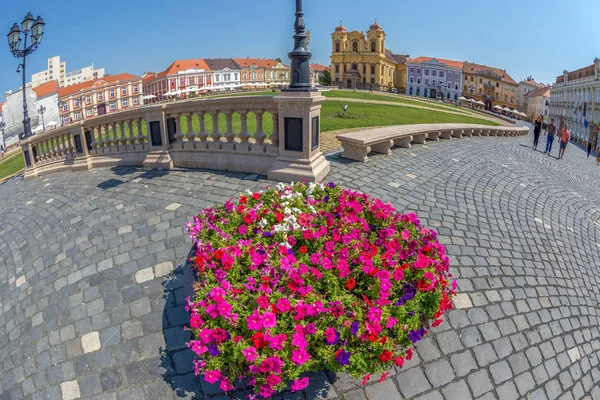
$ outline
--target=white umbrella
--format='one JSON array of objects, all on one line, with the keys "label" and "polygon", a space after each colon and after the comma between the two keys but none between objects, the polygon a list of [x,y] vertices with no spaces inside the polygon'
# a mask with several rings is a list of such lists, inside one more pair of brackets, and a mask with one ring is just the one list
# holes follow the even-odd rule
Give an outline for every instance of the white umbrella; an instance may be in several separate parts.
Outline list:
[{"label": "white umbrella", "polygon": [[468,100],[464,97],[462,96],[457,99],[461,101],[465,101]]},{"label": "white umbrella", "polygon": [[496,105],[492,108],[498,109],[502,109],[502,107],[498,105]]},{"label": "white umbrella", "polygon": [[508,107],[504,107],[503,110],[507,112],[511,112],[513,111],[508,108]]},{"label": "white umbrella", "polygon": [[485,103],[480,100],[475,103],[482,105],[485,105]]}]

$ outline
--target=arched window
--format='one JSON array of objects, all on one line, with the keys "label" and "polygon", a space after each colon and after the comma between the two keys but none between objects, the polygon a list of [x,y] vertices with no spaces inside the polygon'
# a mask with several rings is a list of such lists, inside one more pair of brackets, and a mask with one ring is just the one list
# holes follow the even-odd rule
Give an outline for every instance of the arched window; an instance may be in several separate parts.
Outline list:
[{"label": "arched window", "polygon": [[382,42],[381,47],[381,53],[384,53],[385,52],[384,48],[384,44]]},{"label": "arched window", "polygon": [[352,64],[352,69],[358,71],[358,68],[356,63]]},{"label": "arched window", "polygon": [[353,52],[358,52],[358,44],[355,40],[352,45],[352,48]]},{"label": "arched window", "polygon": [[371,44],[371,52],[376,52],[376,45],[375,41],[372,41]]},{"label": "arched window", "polygon": [[335,46],[335,50],[336,52],[340,52],[340,43],[338,42],[336,42]]}]

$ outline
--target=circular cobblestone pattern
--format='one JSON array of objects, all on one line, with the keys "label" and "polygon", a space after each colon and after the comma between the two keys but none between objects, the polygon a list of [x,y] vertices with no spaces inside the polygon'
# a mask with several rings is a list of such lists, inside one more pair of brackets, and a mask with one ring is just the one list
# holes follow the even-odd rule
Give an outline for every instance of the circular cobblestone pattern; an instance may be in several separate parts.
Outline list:
[{"label": "circular cobblestone pattern", "polygon": [[[417,356],[401,370],[394,370],[382,384],[375,375],[365,387],[345,374],[314,373],[311,385],[303,393],[282,393],[284,399],[510,399],[600,399],[598,289],[600,258],[600,168],[573,145],[568,146],[563,162],[530,149],[531,138],[475,138],[430,143],[407,150],[395,149],[393,156],[374,156],[368,164],[348,162],[333,153],[330,180],[392,202],[400,210],[417,212],[425,226],[435,227],[451,255],[453,273],[459,277],[459,293],[443,324],[417,346]],[[147,171],[134,168],[115,168],[88,172],[55,174],[25,182],[16,177],[0,185],[0,399],[109,399],[246,398],[247,388],[227,397],[216,387],[194,377],[184,324],[188,321],[183,299],[190,293],[192,277],[186,260],[192,246],[184,231],[184,223],[203,208],[225,200],[246,189],[260,190],[270,183],[259,176],[195,170]]]}]

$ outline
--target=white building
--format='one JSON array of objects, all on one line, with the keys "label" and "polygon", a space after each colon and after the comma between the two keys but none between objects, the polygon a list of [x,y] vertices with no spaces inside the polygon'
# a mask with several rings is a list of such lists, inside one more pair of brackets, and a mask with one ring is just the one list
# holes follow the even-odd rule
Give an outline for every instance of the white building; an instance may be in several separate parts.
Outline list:
[{"label": "white building", "polygon": [[241,76],[239,67],[234,63],[232,59],[228,58],[229,59],[205,59],[206,63],[212,72],[213,76],[213,84],[215,88],[227,86],[230,89],[240,85],[240,80]]},{"label": "white building", "polygon": [[541,114],[545,121],[549,122],[550,106],[550,92],[552,88],[551,86],[543,86],[533,91],[528,93],[524,96],[526,100],[527,105],[527,109],[526,113],[531,120],[537,119]]},{"label": "white building", "polygon": [[545,86],[544,84],[536,82],[531,76],[519,82],[517,102],[517,108],[519,111],[527,113],[528,108],[526,95],[540,88]]},{"label": "white building", "polygon": [[105,72],[104,68],[98,69],[94,69],[94,65],[88,66],[76,71],[68,72],[66,70],[66,61],[61,61],[59,55],[48,59],[48,69],[34,74],[32,76],[32,85],[35,87],[47,82],[55,80],[59,83],[60,87],[64,87],[79,83],[104,77],[105,76]]},{"label": "white building", "polygon": [[596,58],[593,64],[572,72],[564,71],[562,75],[557,77],[556,82],[550,93],[550,116],[562,126],[567,123],[573,139],[583,142],[590,140],[594,141],[597,134],[596,126],[600,123],[600,59]]}]

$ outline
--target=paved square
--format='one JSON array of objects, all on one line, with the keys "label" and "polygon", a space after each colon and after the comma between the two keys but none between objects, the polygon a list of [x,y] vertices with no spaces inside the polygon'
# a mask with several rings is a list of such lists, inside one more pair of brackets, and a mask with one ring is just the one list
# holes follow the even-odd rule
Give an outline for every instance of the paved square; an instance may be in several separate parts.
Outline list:
[{"label": "paved square", "polygon": [[[410,151],[395,148],[391,156],[374,155],[369,163],[351,163],[332,153],[330,180],[393,203],[399,210],[416,212],[424,225],[436,230],[450,257],[452,273],[458,278],[459,295],[453,300],[456,306],[417,348],[414,359],[380,383],[374,376],[365,387],[345,374],[319,373],[305,393],[286,393],[280,398],[393,399],[595,399],[600,397],[599,265],[600,223],[600,168],[573,144],[568,147],[563,162],[530,149],[531,138],[473,138],[468,141],[429,142]],[[184,299],[191,294],[192,274],[186,262],[192,246],[184,228],[187,220],[202,209],[233,197],[246,190],[260,190],[272,183],[259,176],[203,170],[164,171],[118,168],[56,174],[25,182],[18,177],[0,184],[0,399],[227,399],[219,388],[193,376],[192,353],[185,347],[191,336],[184,328],[188,320]],[[242,391],[231,398],[243,398],[248,392]]]}]

